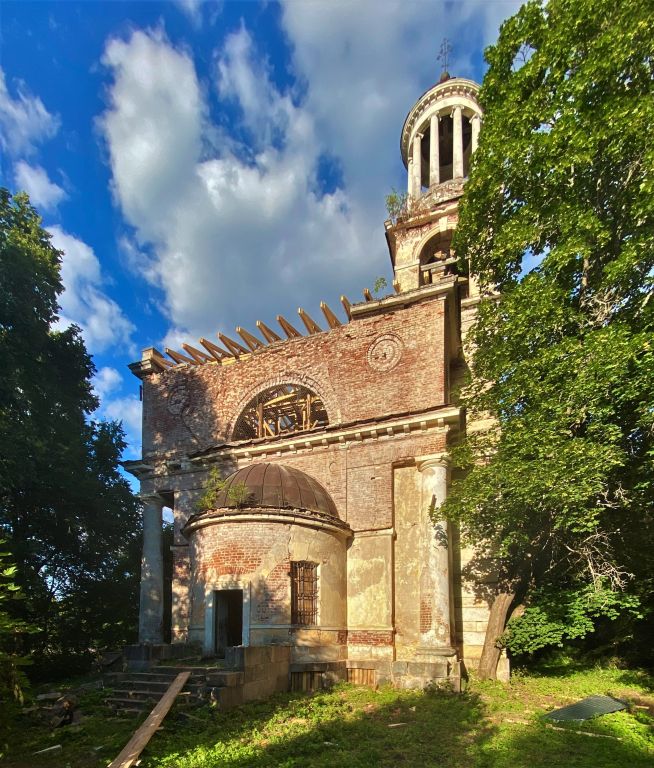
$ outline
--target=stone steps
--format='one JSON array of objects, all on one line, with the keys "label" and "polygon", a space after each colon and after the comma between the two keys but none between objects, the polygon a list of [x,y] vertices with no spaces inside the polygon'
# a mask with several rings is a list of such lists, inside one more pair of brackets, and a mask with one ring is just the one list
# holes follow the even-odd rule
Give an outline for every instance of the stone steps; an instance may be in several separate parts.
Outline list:
[{"label": "stone steps", "polygon": [[[104,702],[117,713],[126,714],[141,714],[152,709],[161,698],[179,673],[187,669],[173,667],[158,667],[149,672],[110,673],[104,676],[108,695]],[[194,668],[185,686],[178,696],[176,704],[183,706],[196,706],[207,699],[209,695],[205,668]],[[216,687],[213,682],[210,687]]]}]

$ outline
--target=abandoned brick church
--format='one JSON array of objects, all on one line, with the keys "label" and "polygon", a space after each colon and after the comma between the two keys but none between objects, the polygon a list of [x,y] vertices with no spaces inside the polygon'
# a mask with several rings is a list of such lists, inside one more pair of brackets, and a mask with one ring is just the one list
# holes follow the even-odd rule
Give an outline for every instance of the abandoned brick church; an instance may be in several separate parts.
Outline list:
[{"label": "abandoned brick church", "polygon": [[[323,303],[320,323],[301,309],[294,323],[279,315],[277,330],[258,322],[258,336],[238,327],[235,334],[183,346],[183,351],[146,349],[141,360],[130,367],[143,386],[143,459],[126,465],[140,480],[145,513],[140,612],[140,643],[164,644],[164,586],[162,540],[162,508],[173,508],[174,534],[170,642],[200,646],[206,656],[221,656],[235,647],[285,647],[289,676],[309,673],[351,680],[390,681],[399,686],[418,685],[435,678],[459,679],[462,662],[473,667],[481,652],[489,608],[461,573],[472,553],[461,548],[456,530],[443,521],[434,526],[429,515],[447,495],[449,477],[447,447],[467,425],[452,393],[466,366],[461,344],[475,314],[478,297],[473,279],[459,275],[450,245],[460,198],[478,137],[481,115],[475,82],[445,76],[410,109],[401,133],[401,153],[408,172],[408,209],[384,227],[395,278],[392,295],[377,299],[364,290],[364,301],[352,304],[343,296],[339,316]],[[209,475],[215,468],[226,481],[210,510],[197,507]]]}]

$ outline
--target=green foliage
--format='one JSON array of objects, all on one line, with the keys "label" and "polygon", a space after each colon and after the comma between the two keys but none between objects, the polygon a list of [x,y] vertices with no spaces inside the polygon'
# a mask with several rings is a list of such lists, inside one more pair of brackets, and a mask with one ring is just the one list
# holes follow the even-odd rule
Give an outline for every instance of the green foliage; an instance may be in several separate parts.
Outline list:
[{"label": "green foliage", "polygon": [[[12,607],[13,616],[38,625],[41,631],[25,645],[41,657],[87,651],[111,638],[117,624],[113,601],[118,600],[121,615],[135,614],[130,624],[135,625],[136,604],[134,587],[138,578],[138,557],[134,557],[140,526],[137,503],[118,467],[125,444],[121,425],[90,420],[98,402],[90,386],[94,367],[77,327],[54,331],[57,318],[61,254],[53,247],[26,195],[11,196],[4,188],[0,192],[0,354],[3,360],[3,375],[0,379],[0,528],[17,563],[15,578],[26,598]],[[83,626],[74,620],[94,612],[96,618]],[[131,629],[120,640],[127,641],[131,636]]]},{"label": "green foliage", "polygon": [[408,193],[401,193],[393,188],[390,194],[386,196],[385,201],[388,214],[393,224],[407,215],[408,211],[409,198]]},{"label": "green foliage", "polygon": [[[222,478],[219,468],[214,467],[209,471],[207,479],[203,488],[203,493],[196,505],[198,511],[205,511],[215,509],[219,503],[218,497],[224,490],[226,486],[226,480]],[[226,497],[224,506],[233,506],[240,507],[244,506],[250,497],[251,493],[247,485],[241,481],[230,485],[227,489]]]},{"label": "green foliage", "polygon": [[626,611],[640,617],[639,599],[635,596],[606,587],[585,584],[579,589],[558,589],[552,586],[535,590],[531,596],[534,605],[528,605],[520,616],[511,619],[501,640],[502,645],[515,654],[530,654],[549,646],[564,647],[564,641],[582,639],[596,630],[596,619],[602,617],[615,621]]},{"label": "green foliage", "polygon": [[[10,603],[22,599],[20,588],[14,581],[18,568],[13,564],[7,551],[0,549],[0,738],[4,738],[4,725],[11,713],[14,704],[23,702],[23,692],[27,685],[27,680],[22,670],[30,661],[20,653],[21,639],[28,633],[36,630],[23,621],[14,617],[8,610]],[[0,548],[4,547],[6,542],[0,540]]]},{"label": "green foliage", "polygon": [[[614,669],[568,666],[541,667],[536,674],[517,673],[509,685],[471,680],[464,694],[393,689],[384,685],[376,690],[345,685],[312,694],[280,694],[266,701],[255,702],[222,712],[204,706],[185,713],[180,705],[174,707],[141,756],[141,768],[270,768],[276,766],[287,768],[390,768],[397,765],[444,766],[451,768],[559,768],[614,768],[628,760],[629,768],[650,768],[654,743],[651,726],[654,721],[646,708],[634,708],[553,731],[540,720],[545,712],[592,694],[606,693],[643,707],[651,694],[653,679],[642,673]],[[26,716],[17,721],[3,764],[10,768],[49,768],[53,765],[90,766],[105,765],[120,752],[137,727],[132,719],[107,717],[103,700],[107,692],[74,690],[84,717],[77,727],[50,731]],[[55,757],[33,753],[59,742],[63,748]]]},{"label": "green foliage", "polygon": [[388,284],[386,278],[380,275],[375,281],[373,287],[373,292],[376,296],[383,290],[387,288]]},{"label": "green foliage", "polygon": [[525,633],[531,620],[532,636],[519,642],[535,648],[539,620],[544,641],[559,643],[571,633],[551,629],[552,608],[536,588],[554,584],[579,611],[592,590],[599,596],[590,617],[631,605],[636,598],[651,604],[654,570],[650,553],[654,540],[654,333],[654,149],[647,136],[654,119],[654,64],[651,47],[654,7],[644,0],[551,0],[547,5],[531,1],[502,26],[498,43],[485,51],[489,66],[480,94],[485,116],[453,246],[479,277],[484,295],[469,341],[471,380],[462,397],[472,419],[493,415],[498,426],[472,434],[453,453],[456,465],[468,473],[455,482],[445,510],[487,554],[499,554],[502,580],[530,602],[522,623]]}]

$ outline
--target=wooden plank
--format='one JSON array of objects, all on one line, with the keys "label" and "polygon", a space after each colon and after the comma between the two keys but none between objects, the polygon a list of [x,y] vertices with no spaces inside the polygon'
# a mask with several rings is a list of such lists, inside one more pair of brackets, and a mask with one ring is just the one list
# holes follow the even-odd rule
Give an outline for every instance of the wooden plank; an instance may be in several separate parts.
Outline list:
[{"label": "wooden plank", "polygon": [[168,356],[177,363],[181,364],[184,363],[193,365],[197,365],[197,361],[192,358],[186,356],[171,349],[166,347],[165,351]]},{"label": "wooden plank", "polygon": [[298,313],[309,333],[310,334],[321,333],[322,329],[309,315],[303,308],[298,308]]},{"label": "wooden plank", "polygon": [[250,349],[251,351],[255,351],[259,349],[265,348],[265,344],[246,330],[239,326],[236,329],[236,331],[241,337]]},{"label": "wooden plank", "polygon": [[333,329],[338,327],[342,325],[341,321],[338,318],[332,311],[329,306],[325,302],[321,302],[320,307],[330,328]]},{"label": "wooden plank", "polygon": [[369,289],[365,288],[364,290],[363,288],[363,295],[366,301],[368,302],[373,301],[373,298],[371,293]]},{"label": "wooden plank", "polygon": [[176,698],[186,683],[191,673],[190,670],[177,674],[175,679],[145,721],[136,732],[122,751],[107,768],[129,768],[134,765],[140,755],[158,728],[172,706]]},{"label": "wooden plank", "polygon": [[341,303],[349,320],[353,319],[352,318],[351,311],[351,305],[348,299],[344,295],[340,297]]},{"label": "wooden plank", "polygon": [[276,333],[261,321],[257,321],[256,324],[259,330],[267,341],[270,343],[273,343],[277,341],[282,341],[282,338]]},{"label": "wooden plank", "polygon": [[182,347],[198,364],[203,364],[209,361],[213,361],[213,357],[198,349],[188,344],[184,343],[183,342]]},{"label": "wooden plank", "polygon": [[300,337],[303,335],[287,321],[282,315],[277,315],[277,321],[289,339]]},{"label": "wooden plank", "polygon": [[218,333],[218,336],[221,341],[234,356],[238,357],[243,354],[248,354],[250,351],[234,340],[222,333]]},{"label": "wooden plank", "polygon": [[158,366],[163,369],[174,367],[174,365],[170,360],[165,359],[156,349],[151,358],[154,363]]},{"label": "wooden plank", "polygon": [[205,338],[200,338],[199,341],[208,351],[213,357],[216,361],[221,362],[225,359],[233,356],[228,352],[211,341]]}]

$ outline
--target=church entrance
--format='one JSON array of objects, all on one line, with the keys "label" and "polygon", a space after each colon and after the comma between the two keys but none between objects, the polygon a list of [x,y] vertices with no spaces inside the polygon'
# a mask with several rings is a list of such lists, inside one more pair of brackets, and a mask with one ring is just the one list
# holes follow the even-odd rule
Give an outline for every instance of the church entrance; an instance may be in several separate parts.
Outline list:
[{"label": "church entrance", "polygon": [[243,589],[226,589],[216,591],[214,596],[215,612],[215,652],[217,657],[224,658],[227,647],[242,645],[243,621]]}]

